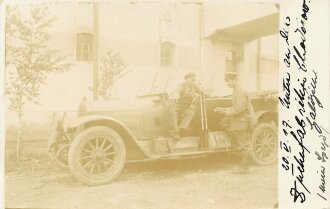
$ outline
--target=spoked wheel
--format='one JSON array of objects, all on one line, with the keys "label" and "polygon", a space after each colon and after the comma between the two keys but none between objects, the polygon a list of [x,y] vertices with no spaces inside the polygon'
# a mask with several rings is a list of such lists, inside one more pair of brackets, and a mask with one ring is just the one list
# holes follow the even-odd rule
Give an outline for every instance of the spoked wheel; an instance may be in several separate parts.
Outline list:
[{"label": "spoked wheel", "polygon": [[278,139],[276,126],[273,125],[268,123],[260,123],[253,129],[252,136],[252,146],[253,148],[252,153],[252,157],[255,162],[256,163],[260,165],[267,165],[271,164],[275,162],[277,158],[277,143]]},{"label": "spoked wheel", "polygon": [[108,183],[115,179],[121,172],[125,164],[126,158],[126,151],[124,143],[120,135],[113,130],[107,127],[97,126],[88,129],[79,134],[73,141],[70,147],[68,161],[71,172],[78,180],[88,185],[99,185]]},{"label": "spoked wheel", "polygon": [[[49,140],[49,154],[51,158],[59,167],[67,169],[68,167],[68,153],[70,145],[70,141],[69,140],[62,137],[57,132],[53,134]],[[59,137],[60,137],[60,139],[56,139]]]}]

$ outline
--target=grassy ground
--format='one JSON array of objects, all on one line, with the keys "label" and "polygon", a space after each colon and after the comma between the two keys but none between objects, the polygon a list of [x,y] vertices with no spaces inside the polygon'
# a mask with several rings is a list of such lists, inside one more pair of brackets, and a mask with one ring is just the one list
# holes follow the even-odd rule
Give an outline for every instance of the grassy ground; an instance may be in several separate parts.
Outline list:
[{"label": "grassy ground", "polygon": [[13,126],[7,127],[6,131],[5,148],[5,173],[17,173],[15,174],[24,173],[29,173],[34,174],[47,171],[51,171],[54,167],[48,156],[47,149],[47,141],[49,137],[52,132],[52,127],[47,124],[33,124],[31,125],[24,125],[22,129],[22,139],[20,159],[21,160],[17,161],[16,154],[16,141],[18,130],[18,126]]}]

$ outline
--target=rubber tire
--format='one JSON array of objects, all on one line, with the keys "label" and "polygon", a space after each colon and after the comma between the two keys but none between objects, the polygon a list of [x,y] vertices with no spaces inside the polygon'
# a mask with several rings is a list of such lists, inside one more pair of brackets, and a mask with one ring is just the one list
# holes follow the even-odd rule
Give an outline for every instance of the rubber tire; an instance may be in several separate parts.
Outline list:
[{"label": "rubber tire", "polygon": [[[69,168],[68,163],[69,162],[64,163],[60,160],[59,159],[56,155],[55,147],[53,146],[54,147],[50,148],[48,153],[50,157],[55,163],[59,168],[67,170]],[[58,133],[56,132],[52,134],[48,141],[48,147],[49,147],[54,143],[55,143],[57,139],[56,138],[58,137]]]},{"label": "rubber tire", "polygon": [[[270,165],[276,162],[277,161],[278,143],[278,136],[277,127],[269,123],[264,123],[264,122],[256,125],[253,130],[251,135],[252,147],[251,157],[255,164],[260,165]],[[265,161],[262,160],[256,155],[254,147],[255,147],[256,143],[256,136],[262,129],[269,129],[275,136],[276,137],[275,148],[276,149],[274,154],[273,155],[269,160]]]},{"label": "rubber tire", "polygon": [[[73,141],[69,149],[68,162],[71,172],[76,179],[85,184],[91,186],[101,185],[109,183],[118,177],[122,171],[124,167],[126,160],[126,150],[125,145],[121,137],[117,132],[112,129],[102,126],[96,126],[87,129],[81,132]],[[103,133],[108,137],[112,139],[112,143],[115,148],[116,146],[116,156],[118,159],[115,163],[116,168],[109,174],[101,178],[92,178],[83,173],[80,169],[80,166],[78,161],[78,157],[80,149],[89,141],[89,136],[93,135],[94,134]],[[110,167],[112,169],[114,165]]]}]

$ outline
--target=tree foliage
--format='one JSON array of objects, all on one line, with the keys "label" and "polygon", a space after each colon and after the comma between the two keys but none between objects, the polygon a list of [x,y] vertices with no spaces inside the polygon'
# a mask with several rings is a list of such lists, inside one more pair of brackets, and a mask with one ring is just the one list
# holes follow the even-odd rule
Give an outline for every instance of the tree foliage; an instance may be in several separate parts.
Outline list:
[{"label": "tree foliage", "polygon": [[28,102],[38,103],[40,85],[44,85],[49,72],[64,72],[69,68],[70,63],[66,61],[67,57],[60,54],[59,50],[50,49],[48,45],[47,46],[50,37],[46,30],[53,26],[53,25],[56,20],[47,7],[32,5],[28,10],[24,17],[19,7],[15,6],[7,6],[6,11],[6,68],[6,94],[10,101],[10,109],[14,110],[20,116],[22,113],[22,107]]},{"label": "tree foliage", "polygon": [[110,100],[113,99],[115,87],[118,80],[129,72],[130,72],[127,68],[127,66],[118,53],[114,53],[110,48],[107,52],[101,59],[100,74],[101,72],[100,79],[100,83],[99,94],[102,98],[106,100]]},{"label": "tree foliage", "polygon": [[19,160],[20,147],[22,135],[22,125],[23,107],[27,102],[39,103],[39,90],[41,86],[45,84],[48,74],[52,72],[64,72],[69,68],[70,64],[67,60],[66,56],[61,55],[60,51],[49,48],[49,42],[50,36],[47,31],[51,28],[56,20],[47,7],[36,5],[32,5],[28,8],[15,6],[7,6],[6,11],[5,34],[5,59],[6,69],[5,90],[6,96],[9,100],[9,108],[15,112],[19,120],[19,124],[17,140],[17,160]]}]

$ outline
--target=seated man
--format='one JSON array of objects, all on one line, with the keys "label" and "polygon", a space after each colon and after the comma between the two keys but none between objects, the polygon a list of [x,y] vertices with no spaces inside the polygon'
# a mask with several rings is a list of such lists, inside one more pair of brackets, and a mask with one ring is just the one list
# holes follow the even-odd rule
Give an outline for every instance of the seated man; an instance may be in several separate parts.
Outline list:
[{"label": "seated man", "polygon": [[[172,114],[173,122],[173,134],[172,134],[175,138],[179,138],[179,134],[188,130],[188,128],[192,121],[195,115],[196,109],[196,105],[198,101],[199,95],[202,91],[196,82],[196,75],[193,73],[189,73],[185,75],[185,82],[181,83],[175,91],[173,96],[177,100],[175,109],[174,109]],[[180,118],[180,123],[179,121]]]},{"label": "seated man", "polygon": [[254,118],[254,112],[249,98],[245,92],[240,88],[238,81],[236,72],[226,72],[225,76],[225,80],[228,86],[233,89],[232,104],[233,106],[229,108],[216,108],[215,111],[224,114],[225,116],[221,122],[222,127],[226,130],[228,134],[232,139],[234,144],[238,144],[241,150],[241,168],[237,173],[246,173],[249,169],[249,161],[251,149],[252,148],[249,137],[246,137],[245,133],[247,133],[251,125],[251,118]]}]

